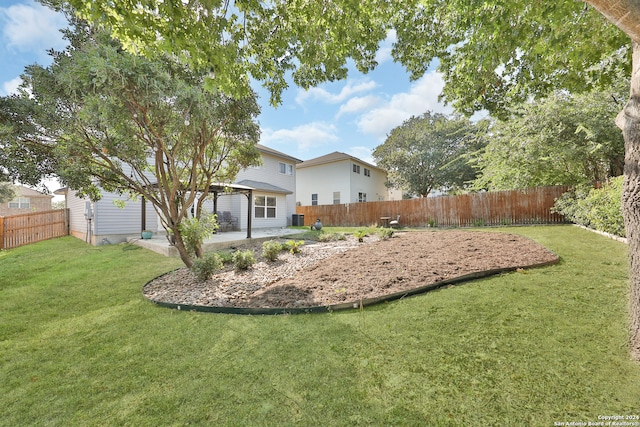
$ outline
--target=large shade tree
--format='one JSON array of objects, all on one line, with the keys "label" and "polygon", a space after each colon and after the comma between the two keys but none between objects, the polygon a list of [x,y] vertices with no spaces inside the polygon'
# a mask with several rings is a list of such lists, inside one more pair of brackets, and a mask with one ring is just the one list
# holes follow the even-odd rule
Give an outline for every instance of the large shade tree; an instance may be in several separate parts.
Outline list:
[{"label": "large shade tree", "polygon": [[182,224],[194,205],[196,217],[201,217],[211,184],[221,182],[232,182],[240,169],[261,163],[256,146],[260,132],[255,118],[259,112],[255,96],[233,99],[216,90],[204,90],[204,77],[166,55],[150,60],[125,52],[119,42],[112,40],[109,35],[78,23],[75,32],[66,32],[71,44],[64,52],[52,52],[53,64],[47,68],[37,65],[28,66],[23,77],[25,90],[16,102],[31,103],[34,114],[25,117],[30,127],[39,131],[29,135],[29,140],[51,150],[50,155],[57,163],[56,170],[64,184],[93,200],[100,199],[102,190],[115,192],[136,198],[141,196],[152,203],[166,229],[172,236],[182,259],[187,266],[191,266],[193,254],[185,244]]},{"label": "large shade tree", "polygon": [[[286,84],[286,72],[292,72],[295,83],[304,86],[346,76],[346,58],[352,57],[362,71],[375,66],[375,51],[389,28],[395,28],[398,38],[393,55],[417,77],[425,72],[432,59],[437,58],[445,79],[444,98],[461,111],[469,112],[484,108],[499,114],[507,104],[556,89],[579,91],[610,82],[616,63],[628,67],[630,52],[635,63],[631,68],[631,96],[617,122],[624,134],[626,151],[625,166],[624,212],[630,247],[631,279],[631,341],[633,354],[640,359],[640,43],[640,0],[589,0],[585,3],[569,0],[533,2],[523,0],[470,2],[466,0],[401,0],[392,2],[339,0],[329,2],[276,0],[268,2],[240,0],[194,0],[184,1],[148,0],[144,2],[97,2],[90,0],[68,0],[84,17],[108,27],[131,50],[150,54],[170,50],[195,67],[209,67],[212,84],[229,91],[248,90],[248,75],[265,82],[275,103]],[[64,0],[40,0],[58,6]]]},{"label": "large shade tree", "polygon": [[473,168],[470,162],[471,155],[483,147],[484,123],[474,124],[466,117],[448,117],[442,114],[427,112],[418,117],[412,117],[391,131],[384,143],[374,149],[373,156],[377,164],[389,172],[388,185],[397,188],[402,188],[405,192],[425,197],[433,190],[451,190],[464,188],[475,179],[477,171]]},{"label": "large shade tree", "polygon": [[480,174],[474,185],[480,189],[503,190],[536,186],[589,184],[606,181],[609,177],[622,175],[624,163],[624,141],[619,130],[613,121],[621,106],[615,101],[622,96],[610,96],[616,92],[595,91],[576,95],[563,92],[555,92],[549,96],[508,108],[506,118],[494,122],[487,138],[487,145],[477,157]]}]

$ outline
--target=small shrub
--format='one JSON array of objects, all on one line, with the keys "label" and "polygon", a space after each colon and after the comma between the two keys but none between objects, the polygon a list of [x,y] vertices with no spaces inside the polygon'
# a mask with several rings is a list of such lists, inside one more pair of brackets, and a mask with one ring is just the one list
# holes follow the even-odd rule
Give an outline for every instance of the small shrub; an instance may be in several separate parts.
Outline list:
[{"label": "small shrub", "polygon": [[285,244],[290,253],[295,254],[300,252],[300,247],[304,244],[304,240],[300,240],[296,241],[292,240],[288,240]]},{"label": "small shrub", "polygon": [[265,241],[262,246],[262,253],[263,257],[264,257],[270,261],[274,262],[278,259],[278,255],[281,250],[283,250],[283,246],[280,242],[273,240]]},{"label": "small shrub", "polygon": [[217,252],[222,260],[223,264],[231,264],[233,261],[233,250],[229,249],[225,249],[218,252]]},{"label": "small shrub", "polygon": [[394,234],[394,230],[389,228],[383,228],[378,231],[378,234],[381,240],[386,240],[390,239],[393,235]]},{"label": "small shrub", "polygon": [[624,222],[621,205],[623,176],[611,179],[600,188],[594,188],[583,186],[564,194],[557,199],[552,210],[563,215],[567,219],[577,224],[620,236],[625,236]]},{"label": "small shrub", "polygon": [[356,230],[358,231],[354,232],[354,236],[358,239],[358,242],[363,242],[365,237],[367,236],[367,232],[364,230]]},{"label": "small shrub", "polygon": [[179,227],[186,250],[192,255],[200,254],[202,250],[202,244],[205,239],[212,236],[218,228],[218,225],[216,220],[217,216],[214,214],[205,214],[199,219],[195,217],[191,218],[187,218],[182,221]]},{"label": "small shrub", "polygon": [[321,242],[327,242],[345,240],[346,236],[342,233],[325,233],[318,236],[318,241]]},{"label": "small shrub", "polygon": [[233,253],[232,257],[232,261],[236,270],[246,270],[255,264],[256,261],[254,253],[252,250],[246,250],[244,251],[237,251]]},{"label": "small shrub", "polygon": [[192,264],[191,269],[198,281],[203,282],[210,278],[212,274],[216,271],[221,269],[223,265],[223,261],[219,254],[215,253],[208,253],[204,257],[195,259]]}]

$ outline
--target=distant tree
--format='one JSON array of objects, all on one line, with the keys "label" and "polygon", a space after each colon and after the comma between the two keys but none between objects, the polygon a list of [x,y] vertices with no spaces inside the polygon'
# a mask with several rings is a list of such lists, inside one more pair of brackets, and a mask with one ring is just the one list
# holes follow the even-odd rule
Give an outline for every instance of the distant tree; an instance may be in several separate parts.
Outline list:
[{"label": "distant tree", "polygon": [[[54,175],[58,162],[53,154],[53,141],[49,141],[43,133],[43,129],[32,121],[32,117],[39,113],[40,107],[29,99],[29,94],[25,92],[19,95],[13,95],[0,98],[0,181],[10,181],[37,186],[41,183],[42,179]],[[41,116],[42,121],[54,121],[55,117]]]},{"label": "distant tree", "polygon": [[615,99],[623,99],[623,95],[610,91],[598,91],[574,95],[564,92],[557,92],[545,98],[528,102],[509,109],[507,117],[494,123],[487,137],[487,145],[478,158],[479,176],[474,183],[475,187],[496,190],[512,189],[548,185],[574,185],[599,181],[604,182],[608,177],[622,175],[624,165],[624,140],[614,121],[620,107]]},{"label": "distant tree", "polygon": [[5,203],[10,201],[14,199],[16,195],[13,185],[9,183],[4,182],[0,182],[0,203]]},{"label": "distant tree", "polygon": [[36,65],[26,67],[22,96],[10,99],[18,105],[25,104],[34,114],[24,116],[28,126],[39,131],[30,136],[36,146],[53,147],[58,173],[63,183],[94,200],[101,198],[101,189],[134,196],[143,196],[153,204],[165,227],[174,237],[176,246],[184,263],[190,267],[193,261],[183,241],[181,224],[195,204],[196,217],[200,217],[210,184],[214,182],[232,182],[240,169],[261,162],[256,146],[260,130],[254,119],[260,111],[254,95],[234,100],[217,91],[204,89],[204,77],[167,56],[150,60],[127,53],[106,34],[78,23],[75,32],[67,31],[70,45],[64,52],[52,52],[53,64],[47,68]]},{"label": "distant tree", "polygon": [[482,131],[484,124],[475,124],[465,117],[450,117],[437,113],[426,112],[420,117],[412,117],[391,131],[385,142],[374,150],[373,155],[378,165],[389,172],[388,185],[393,187],[400,188],[411,194],[426,196],[434,189],[456,189],[465,188],[476,176],[476,171],[469,162],[471,154],[481,148],[483,144]]}]

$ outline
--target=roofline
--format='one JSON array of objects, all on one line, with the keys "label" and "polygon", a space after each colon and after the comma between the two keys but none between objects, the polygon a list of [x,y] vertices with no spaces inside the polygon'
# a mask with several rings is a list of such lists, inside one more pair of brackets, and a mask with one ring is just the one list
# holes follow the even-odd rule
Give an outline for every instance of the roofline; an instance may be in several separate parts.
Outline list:
[{"label": "roofline", "polygon": [[[350,161],[356,161],[360,163],[383,172],[388,173],[385,169],[369,163],[360,159],[345,153],[336,151],[323,156],[321,156],[307,160],[301,163],[296,165],[296,168],[305,168],[343,161],[347,160]],[[338,154],[344,156],[340,158],[329,158],[322,160],[317,160],[323,157],[331,155],[332,154]],[[314,162],[311,164],[305,164],[309,162]]]},{"label": "roofline", "polygon": [[281,152],[268,147],[258,143],[255,146],[260,152],[291,160],[295,163],[300,163],[303,161],[302,160]]}]

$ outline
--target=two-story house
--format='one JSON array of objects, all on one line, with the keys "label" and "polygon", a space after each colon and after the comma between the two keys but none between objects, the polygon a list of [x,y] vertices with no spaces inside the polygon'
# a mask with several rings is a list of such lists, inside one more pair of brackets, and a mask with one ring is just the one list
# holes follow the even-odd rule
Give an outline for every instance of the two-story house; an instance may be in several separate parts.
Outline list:
[{"label": "two-story house", "polygon": [[344,153],[334,152],[329,154],[305,161],[297,164],[296,192],[297,202],[300,206],[335,204],[343,204],[361,202],[391,200],[389,190],[386,186],[387,174],[385,170]]},{"label": "two-story house", "polygon": [[35,212],[48,211],[52,209],[52,200],[54,196],[41,193],[35,190],[19,185],[14,186],[15,196],[13,200],[0,204],[0,216],[7,216]]},{"label": "two-story house", "polygon": [[[251,229],[264,228],[283,227],[291,224],[292,215],[295,214],[296,165],[300,160],[257,143],[256,147],[261,155],[263,165],[244,169],[239,173],[234,183],[243,188],[251,189],[251,212],[249,212],[249,201],[245,194],[219,192],[215,203],[209,199],[205,204],[205,208],[212,212],[228,215],[232,218],[232,228],[238,230],[246,230],[248,223],[245,219],[251,214]],[[124,207],[119,207],[115,202],[123,199],[118,194],[103,192],[102,198],[95,202],[77,197],[73,191],[67,191],[66,202],[70,212],[70,234],[96,245],[121,242],[132,236],[139,235],[144,224],[145,229],[160,233],[165,232],[152,205],[148,202],[143,206],[140,201],[127,201]]]}]

